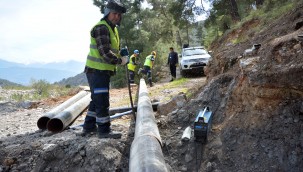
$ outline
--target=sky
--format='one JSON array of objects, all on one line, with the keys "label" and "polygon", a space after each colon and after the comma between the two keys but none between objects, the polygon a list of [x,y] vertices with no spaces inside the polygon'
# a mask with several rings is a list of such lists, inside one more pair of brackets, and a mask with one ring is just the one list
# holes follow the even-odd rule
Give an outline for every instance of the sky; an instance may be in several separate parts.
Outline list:
[{"label": "sky", "polygon": [[89,49],[90,37],[89,33],[91,29],[103,16],[98,7],[94,6],[92,0],[0,0],[0,59],[8,61],[26,64],[35,63],[65,62],[71,60],[82,62],[85,62]]},{"label": "sky", "polygon": [[90,37],[89,33],[91,29],[103,16],[98,7],[94,6],[92,0],[0,0],[0,21],[1,25],[0,30],[0,59],[13,62],[24,63],[24,64],[40,62],[40,63],[59,62],[65,62],[70,60],[74,60],[84,62],[89,50]]}]

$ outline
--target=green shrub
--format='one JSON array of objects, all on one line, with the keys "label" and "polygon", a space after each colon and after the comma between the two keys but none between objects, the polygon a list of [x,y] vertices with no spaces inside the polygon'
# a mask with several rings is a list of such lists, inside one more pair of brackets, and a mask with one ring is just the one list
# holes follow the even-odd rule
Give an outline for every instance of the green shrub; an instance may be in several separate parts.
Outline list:
[{"label": "green shrub", "polygon": [[39,96],[44,97],[48,97],[49,95],[50,84],[45,80],[37,80],[37,81],[33,79],[31,81],[31,86],[34,90],[35,89],[36,92]]}]

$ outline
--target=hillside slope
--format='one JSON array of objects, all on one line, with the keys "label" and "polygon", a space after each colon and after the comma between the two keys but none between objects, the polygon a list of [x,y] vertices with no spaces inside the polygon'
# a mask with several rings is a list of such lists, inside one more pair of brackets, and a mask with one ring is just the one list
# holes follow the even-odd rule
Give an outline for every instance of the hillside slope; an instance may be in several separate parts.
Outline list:
[{"label": "hillside slope", "polygon": [[[303,35],[303,3],[301,5],[271,23],[267,23],[265,28],[261,28],[260,22],[256,19],[246,22],[238,29],[229,32],[212,45],[213,58],[206,70],[207,76],[207,84],[201,89],[199,94],[186,105],[179,110],[166,114],[162,114],[160,121],[161,136],[165,145],[164,151],[166,159],[171,168],[177,171],[232,171],[285,171],[300,172],[303,168],[303,53],[303,43],[299,40],[298,35]],[[184,129],[188,126],[193,126],[196,116],[205,107],[209,107],[213,114],[212,127],[207,143],[202,144],[195,142],[193,136],[189,141],[180,142]],[[246,49],[251,48],[253,44],[262,44],[258,52],[243,55]],[[233,44],[234,39],[249,36],[248,42]]]},{"label": "hillside slope", "polygon": [[[210,48],[214,51],[214,56],[211,64],[208,69],[208,84],[204,90],[199,96],[197,103],[209,106],[214,111],[213,130],[209,142],[205,147],[202,169],[207,170],[230,171],[302,171],[303,167],[303,67],[303,43],[299,40],[298,35],[303,35],[303,4],[284,15],[274,22],[269,24],[259,32],[252,32],[253,28],[258,26],[258,20],[252,20],[247,22],[239,29],[225,35]],[[243,56],[244,51],[256,43],[261,44],[261,48],[255,53],[249,55]],[[249,40],[243,43],[233,44],[231,40],[245,35],[249,35]]]}]

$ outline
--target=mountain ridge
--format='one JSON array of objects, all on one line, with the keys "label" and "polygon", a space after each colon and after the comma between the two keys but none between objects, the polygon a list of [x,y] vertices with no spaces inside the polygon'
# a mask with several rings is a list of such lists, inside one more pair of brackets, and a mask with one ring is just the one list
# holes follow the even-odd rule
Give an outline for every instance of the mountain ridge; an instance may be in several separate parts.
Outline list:
[{"label": "mountain ridge", "polygon": [[19,84],[25,85],[29,85],[31,80],[33,79],[38,80],[45,80],[48,82],[53,83],[62,80],[62,79],[75,76],[82,72],[85,64],[82,62],[73,61],[63,62],[48,63],[44,64],[40,63],[35,63],[26,65],[26,64],[11,62],[4,60],[0,60],[0,78],[12,82]]}]

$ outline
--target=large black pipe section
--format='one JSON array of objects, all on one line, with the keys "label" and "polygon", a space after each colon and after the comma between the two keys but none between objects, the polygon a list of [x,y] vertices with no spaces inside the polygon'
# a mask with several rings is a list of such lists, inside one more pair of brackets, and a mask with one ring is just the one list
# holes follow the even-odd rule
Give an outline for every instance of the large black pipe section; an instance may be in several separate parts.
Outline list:
[{"label": "large black pipe section", "polygon": [[50,131],[55,132],[59,132],[63,130],[73,122],[80,114],[82,112],[86,109],[89,104],[91,100],[91,94],[89,94],[84,97],[58,114],[51,119],[49,121],[47,124],[47,129]]},{"label": "large black pipe section", "polygon": [[[116,114],[117,113],[122,113],[126,111],[132,110],[132,107],[118,107],[116,108],[110,108],[109,110],[109,114],[112,115]],[[156,103],[152,103],[152,107],[153,111],[157,111],[157,108],[160,103],[161,102],[154,102]],[[139,106],[135,105],[134,104],[134,109],[136,113],[137,111],[137,107]]]},{"label": "large black pipe section", "polygon": [[47,129],[47,124],[50,119],[68,107],[74,103],[88,94],[90,92],[82,90],[84,91],[81,91],[63,103],[58,106],[54,108],[38,119],[37,124],[38,128],[41,129]]},{"label": "large black pipe section", "polygon": [[131,146],[130,154],[129,167],[129,172],[166,172],[168,171],[165,163],[164,158],[161,147],[162,143],[161,139],[153,111],[151,102],[149,98],[147,88],[144,79],[140,80],[139,96],[137,112],[136,124],[135,129],[135,136]]}]

